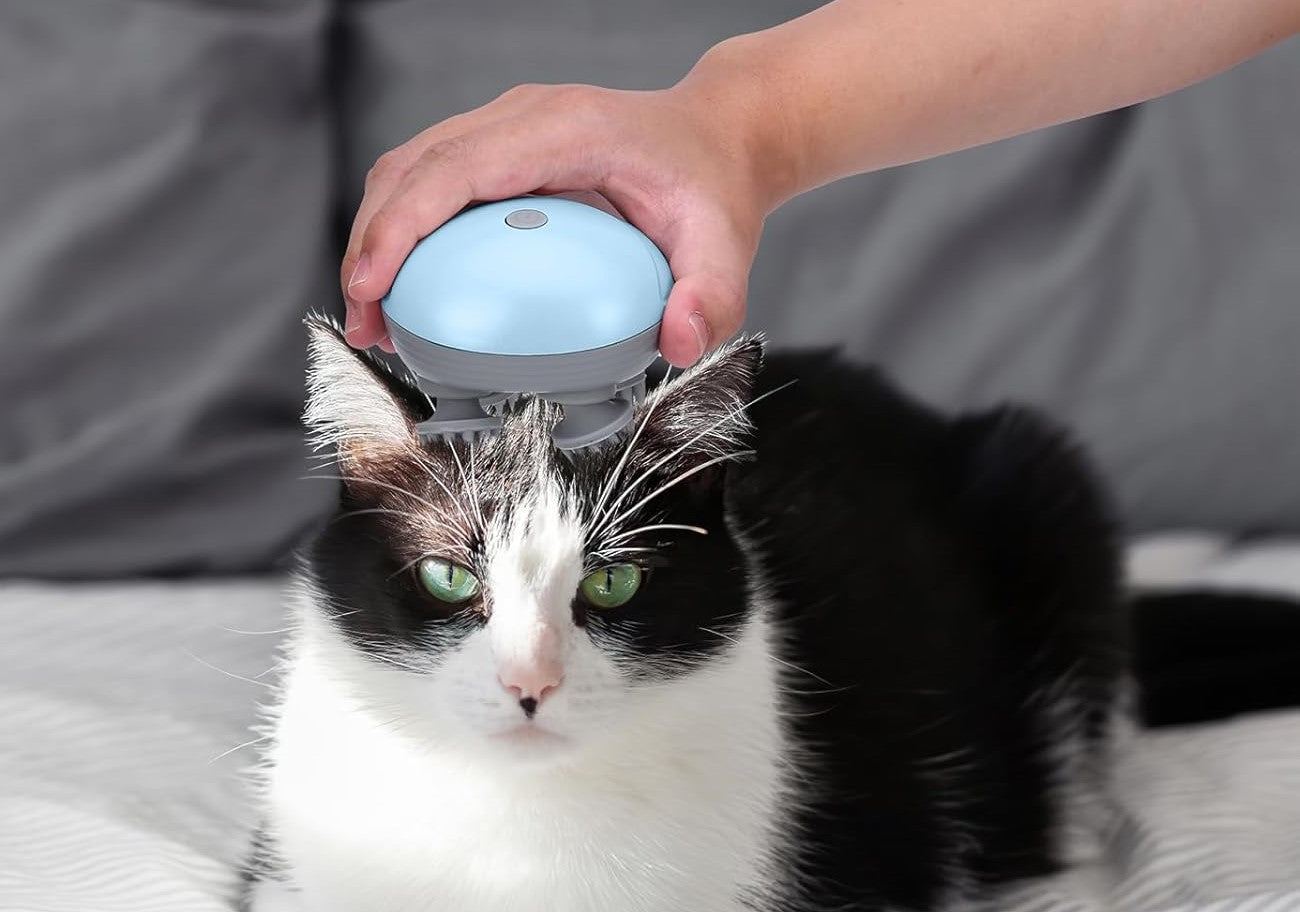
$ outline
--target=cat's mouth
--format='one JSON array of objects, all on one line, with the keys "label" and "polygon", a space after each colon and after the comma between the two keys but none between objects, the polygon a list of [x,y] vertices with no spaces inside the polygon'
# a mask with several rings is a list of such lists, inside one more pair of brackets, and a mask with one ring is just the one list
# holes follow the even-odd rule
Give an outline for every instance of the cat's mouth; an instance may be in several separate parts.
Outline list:
[{"label": "cat's mouth", "polygon": [[494,737],[500,739],[517,743],[558,743],[565,742],[569,739],[563,735],[540,726],[534,722],[526,721],[497,733]]},{"label": "cat's mouth", "polygon": [[525,721],[490,736],[493,741],[512,749],[531,752],[549,752],[569,746],[572,741],[566,736],[541,726],[531,721]]}]

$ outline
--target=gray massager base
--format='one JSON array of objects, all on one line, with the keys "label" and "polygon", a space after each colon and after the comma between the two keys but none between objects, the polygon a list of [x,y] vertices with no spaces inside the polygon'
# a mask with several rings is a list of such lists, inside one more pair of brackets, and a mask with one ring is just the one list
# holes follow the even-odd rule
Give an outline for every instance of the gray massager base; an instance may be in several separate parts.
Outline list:
[{"label": "gray massager base", "polygon": [[658,325],[620,342],[592,350],[550,355],[500,355],[465,351],[428,342],[388,319],[389,334],[398,355],[416,377],[423,391],[436,401],[436,413],[417,428],[423,436],[472,439],[480,434],[498,432],[502,426],[502,407],[524,392],[564,406],[564,417],[552,431],[556,447],[567,451],[597,444],[618,433],[631,422],[635,403],[645,395],[645,371],[657,357]]}]

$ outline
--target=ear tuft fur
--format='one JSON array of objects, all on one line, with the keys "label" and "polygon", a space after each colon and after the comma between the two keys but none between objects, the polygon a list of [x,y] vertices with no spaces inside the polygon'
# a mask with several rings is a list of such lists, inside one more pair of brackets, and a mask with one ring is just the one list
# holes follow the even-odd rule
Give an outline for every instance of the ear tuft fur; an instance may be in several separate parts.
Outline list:
[{"label": "ear tuft fur", "polygon": [[414,384],[396,376],[383,362],[352,347],[346,340],[338,323],[326,316],[312,313],[304,321],[308,329],[307,403],[303,421],[309,429],[311,442],[316,448],[337,447],[343,450],[369,445],[406,447],[419,441],[415,426],[418,399],[423,397]]},{"label": "ear tuft fur", "polygon": [[756,379],[761,369],[766,341],[760,333],[735,339],[719,347],[681,375],[662,384],[647,399],[642,409],[648,416],[645,437],[661,450],[667,452],[681,448],[683,462],[729,455],[743,448],[752,426],[746,410],[752,399]]}]

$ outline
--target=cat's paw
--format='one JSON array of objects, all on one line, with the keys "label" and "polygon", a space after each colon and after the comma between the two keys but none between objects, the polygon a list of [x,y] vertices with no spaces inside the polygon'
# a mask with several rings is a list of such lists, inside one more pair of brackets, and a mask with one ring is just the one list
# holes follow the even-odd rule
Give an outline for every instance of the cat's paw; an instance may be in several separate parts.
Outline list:
[{"label": "cat's paw", "polygon": [[244,912],[308,912],[301,900],[299,892],[280,882],[266,880],[254,883],[249,890],[242,908]]}]

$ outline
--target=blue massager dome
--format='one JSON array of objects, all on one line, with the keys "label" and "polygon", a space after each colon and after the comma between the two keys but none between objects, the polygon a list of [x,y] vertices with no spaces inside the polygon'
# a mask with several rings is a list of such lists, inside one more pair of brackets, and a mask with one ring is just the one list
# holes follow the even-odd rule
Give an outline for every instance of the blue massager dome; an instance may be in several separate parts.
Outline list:
[{"label": "blue massager dome", "polygon": [[434,416],[419,426],[422,435],[466,438],[500,429],[502,405],[523,392],[563,405],[565,415],[553,432],[560,449],[574,449],[604,441],[629,424],[635,401],[645,394],[645,369],[657,358],[657,334],[673,279],[661,250],[632,225],[595,207],[562,198],[524,197],[480,205],[459,213],[417,244],[404,263],[381,307],[396,353],[436,404]]}]

